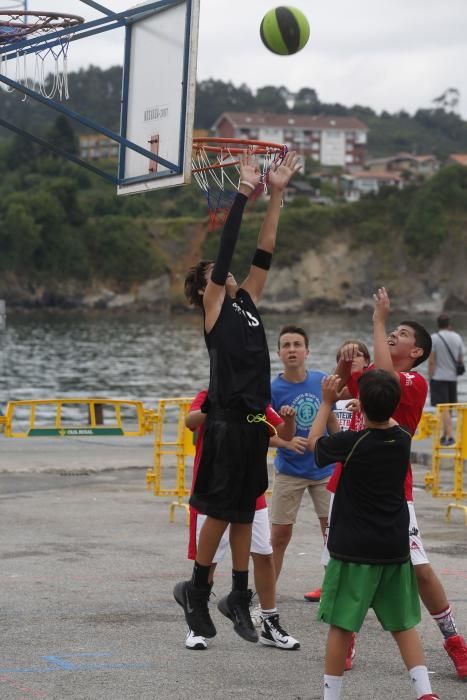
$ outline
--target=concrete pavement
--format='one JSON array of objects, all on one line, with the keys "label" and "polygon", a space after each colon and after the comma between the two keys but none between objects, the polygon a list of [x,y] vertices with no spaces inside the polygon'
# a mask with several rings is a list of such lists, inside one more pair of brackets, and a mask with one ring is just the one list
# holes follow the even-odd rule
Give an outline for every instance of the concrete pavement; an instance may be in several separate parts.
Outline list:
[{"label": "concrete pavement", "polygon": [[[84,449],[96,450],[95,464],[103,464],[106,450],[109,461],[128,456],[123,445],[134,445],[129,466],[151,463],[151,446],[123,439],[110,448],[84,441],[88,448],[76,446],[73,458],[54,462],[60,469],[50,473],[0,473],[0,536],[2,600],[0,616],[4,633],[0,637],[0,697],[4,700],[31,698],[90,700],[216,700],[233,698],[283,700],[319,700],[322,696],[322,677],[326,626],[315,621],[316,605],[303,601],[303,592],[320,584],[322,571],[319,565],[321,542],[318,525],[310,503],[304,501],[279,583],[279,602],[282,624],[303,643],[300,651],[283,651],[247,643],[235,635],[229,623],[214,609],[212,614],[219,632],[207,651],[197,652],[184,649],[185,628],[182,611],[172,598],[173,583],[189,576],[191,567],[186,558],[187,527],[181,509],[172,525],[167,521],[170,499],[156,498],[145,489],[145,469],[137,468],[76,474]],[[433,499],[423,491],[417,491],[416,499],[419,521],[427,549],[452,603],[460,630],[467,635],[467,530],[458,511],[449,525],[443,520],[446,503]],[[344,697],[350,700],[399,700],[413,697],[407,675],[390,636],[382,631],[371,612],[359,637],[354,671],[346,674]],[[466,700],[467,684],[457,680],[437,627],[425,612],[420,628],[431,671],[434,691],[444,700]],[[230,569],[228,560],[218,568],[215,590],[218,597],[229,589]],[[36,449],[37,462],[46,467],[48,447],[43,439],[16,442]],[[415,482],[422,485],[424,468],[415,473]],[[2,450],[16,441],[0,439]]]}]

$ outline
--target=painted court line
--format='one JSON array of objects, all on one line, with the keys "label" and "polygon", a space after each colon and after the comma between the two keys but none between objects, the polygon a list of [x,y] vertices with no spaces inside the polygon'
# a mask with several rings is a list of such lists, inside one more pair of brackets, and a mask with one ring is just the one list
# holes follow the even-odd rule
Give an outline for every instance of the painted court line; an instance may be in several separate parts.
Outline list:
[{"label": "painted court line", "polygon": [[42,657],[43,661],[48,665],[44,667],[32,667],[0,669],[0,674],[35,673],[46,673],[70,671],[76,672],[100,670],[114,670],[118,669],[137,670],[153,667],[151,664],[123,663],[75,663],[68,659],[75,658],[94,658],[111,657],[112,653],[106,652],[100,653],[77,653],[53,654]]}]

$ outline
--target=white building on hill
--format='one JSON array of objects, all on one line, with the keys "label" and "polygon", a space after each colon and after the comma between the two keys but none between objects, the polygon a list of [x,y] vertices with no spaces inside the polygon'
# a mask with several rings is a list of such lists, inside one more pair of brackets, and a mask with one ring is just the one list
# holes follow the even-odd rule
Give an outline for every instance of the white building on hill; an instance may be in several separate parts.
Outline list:
[{"label": "white building on hill", "polygon": [[354,117],[314,116],[288,114],[224,112],[215,122],[212,129],[217,137],[251,139],[285,144],[303,156],[308,156],[326,166],[348,167],[354,165],[363,166],[365,159],[365,151],[368,129],[364,123]]}]

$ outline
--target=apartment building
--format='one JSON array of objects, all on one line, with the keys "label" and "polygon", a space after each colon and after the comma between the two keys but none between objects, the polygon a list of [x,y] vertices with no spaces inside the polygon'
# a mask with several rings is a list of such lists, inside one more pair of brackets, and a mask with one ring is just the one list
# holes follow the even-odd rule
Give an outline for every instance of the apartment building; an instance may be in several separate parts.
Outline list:
[{"label": "apartment building", "polygon": [[251,139],[286,144],[291,150],[295,150],[303,156],[309,157],[325,166],[348,167],[354,165],[363,166],[365,161],[365,151],[368,129],[364,123],[355,117],[314,116],[287,114],[231,112],[224,112],[215,122],[212,129],[217,137]]}]

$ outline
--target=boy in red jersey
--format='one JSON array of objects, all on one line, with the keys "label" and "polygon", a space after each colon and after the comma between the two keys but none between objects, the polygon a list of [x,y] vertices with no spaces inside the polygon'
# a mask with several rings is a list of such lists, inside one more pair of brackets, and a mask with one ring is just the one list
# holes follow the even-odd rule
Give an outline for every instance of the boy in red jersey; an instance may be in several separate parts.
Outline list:
[{"label": "boy in red jersey", "polygon": [[[276,606],[274,562],[272,552],[267,504],[263,493],[257,500],[252,532],[251,555],[253,560],[255,585],[260,603],[260,611],[261,633],[258,641],[264,645],[289,650],[300,649],[300,643],[283,629],[279,622],[279,616]],[[201,410],[208,393],[206,389],[197,394],[191,405],[185,421],[187,428],[197,432],[196,451],[193,469],[193,486],[196,480],[202,449],[204,426],[206,415]],[[292,438],[295,432],[295,412],[290,406],[281,406],[280,415],[267,405],[265,417],[270,427],[271,445],[276,434],[287,441]],[[190,532],[188,550],[188,559],[196,560],[197,543],[200,531],[207,517],[200,514],[194,507],[190,505]],[[226,531],[221,540],[212,564],[209,580],[212,585],[216,564],[223,560],[228,547],[228,531]],[[190,629],[186,639],[186,647],[190,649],[207,649],[207,640]]]},{"label": "boy in red jersey", "polygon": [[[373,323],[374,333],[374,367],[388,370],[398,379],[401,389],[401,400],[392,417],[401,425],[406,426],[413,435],[421,418],[427,395],[428,388],[425,378],[413,369],[429,357],[431,350],[431,337],[421,325],[414,321],[404,321],[387,336],[386,329],[386,320],[390,311],[390,299],[384,286],[373,295],[374,305]],[[454,665],[460,679],[467,679],[467,646],[464,639],[458,632],[444,588],[430,564],[422,543],[413,502],[412,481],[412,472],[409,465],[405,486],[405,493],[408,504],[410,517],[409,532],[411,559],[415,569],[420,598],[438,626],[444,638],[444,646]],[[342,348],[341,355],[342,359],[338,366],[337,371],[353,397],[358,397],[358,379],[361,373],[351,373],[351,363],[359,348],[351,344]],[[350,430],[360,430],[362,426],[362,414],[357,411],[352,418]],[[328,488],[336,487],[341,470],[338,465]]]}]

